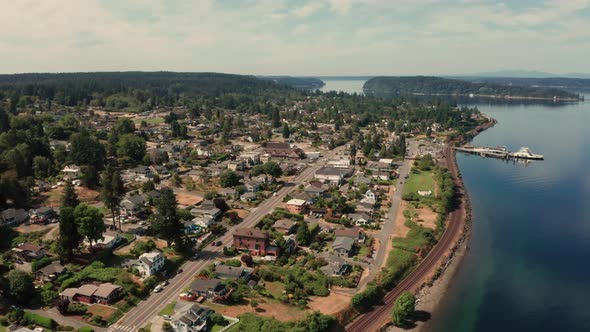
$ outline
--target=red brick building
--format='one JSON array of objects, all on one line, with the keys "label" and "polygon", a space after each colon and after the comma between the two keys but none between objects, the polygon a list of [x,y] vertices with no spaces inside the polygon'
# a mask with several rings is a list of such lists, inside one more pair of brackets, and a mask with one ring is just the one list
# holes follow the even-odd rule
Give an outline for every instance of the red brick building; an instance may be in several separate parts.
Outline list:
[{"label": "red brick building", "polygon": [[269,245],[269,234],[265,231],[260,230],[255,228],[240,228],[235,231],[233,235],[233,247],[240,250],[249,250],[252,255],[258,255],[262,256],[267,255],[278,256],[278,248]]}]

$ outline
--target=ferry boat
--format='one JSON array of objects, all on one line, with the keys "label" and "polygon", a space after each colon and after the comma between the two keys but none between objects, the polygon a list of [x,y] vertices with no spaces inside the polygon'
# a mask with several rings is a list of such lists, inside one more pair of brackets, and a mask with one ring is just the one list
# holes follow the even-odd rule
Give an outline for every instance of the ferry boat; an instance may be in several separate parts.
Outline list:
[{"label": "ferry boat", "polygon": [[526,147],[522,147],[516,152],[512,153],[512,157],[517,158],[524,159],[539,160],[543,160],[544,156],[539,154],[535,154],[531,152],[530,148]]}]

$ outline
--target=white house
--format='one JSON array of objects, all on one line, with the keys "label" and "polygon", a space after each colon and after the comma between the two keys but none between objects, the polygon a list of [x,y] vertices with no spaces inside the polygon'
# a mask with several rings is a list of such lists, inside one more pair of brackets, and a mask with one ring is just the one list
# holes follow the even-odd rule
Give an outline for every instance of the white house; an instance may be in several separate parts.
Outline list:
[{"label": "white house", "polygon": [[376,203],[376,199],[377,199],[376,195],[373,191],[369,190],[367,190],[362,199],[361,202],[365,203],[374,204]]},{"label": "white house", "polygon": [[79,166],[75,165],[66,165],[62,171],[62,172],[66,178],[73,179],[75,179],[79,177],[80,176],[80,172],[81,170]]},{"label": "white house", "polygon": [[153,275],[162,269],[164,265],[165,261],[165,257],[160,251],[154,250],[154,251],[142,254],[139,258],[138,263],[138,269],[143,277],[148,277]]}]

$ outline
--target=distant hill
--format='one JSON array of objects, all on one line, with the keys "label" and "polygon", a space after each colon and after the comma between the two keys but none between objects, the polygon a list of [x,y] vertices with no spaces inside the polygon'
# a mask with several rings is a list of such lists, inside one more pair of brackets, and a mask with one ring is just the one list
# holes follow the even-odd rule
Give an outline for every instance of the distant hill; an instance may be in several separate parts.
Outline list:
[{"label": "distant hill", "polygon": [[549,78],[555,77],[566,78],[590,78],[590,74],[586,73],[572,73],[558,74],[546,72],[538,71],[511,70],[510,70],[505,70],[501,71],[485,72],[471,74],[461,75],[444,75],[444,77],[454,78],[469,77],[503,78]]},{"label": "distant hill", "polygon": [[321,79],[312,77],[304,77],[282,76],[258,76],[258,78],[274,81],[278,84],[285,85],[296,88],[305,89],[318,89],[324,86],[325,84]]},{"label": "distant hill", "polygon": [[579,99],[579,95],[555,88],[519,86],[502,84],[476,80],[472,81],[452,79],[429,76],[410,76],[396,77],[392,76],[390,77],[376,77],[371,79],[364,84],[363,89],[366,94],[385,97],[397,95],[410,94],[438,95],[475,96],[479,97],[537,99],[552,99],[556,97],[560,99]]},{"label": "distant hill", "polygon": [[459,79],[477,83],[485,83],[505,85],[526,87],[543,88],[552,88],[561,89],[569,91],[584,92],[590,91],[590,79],[586,78],[553,77],[537,78],[509,77],[459,77]]}]

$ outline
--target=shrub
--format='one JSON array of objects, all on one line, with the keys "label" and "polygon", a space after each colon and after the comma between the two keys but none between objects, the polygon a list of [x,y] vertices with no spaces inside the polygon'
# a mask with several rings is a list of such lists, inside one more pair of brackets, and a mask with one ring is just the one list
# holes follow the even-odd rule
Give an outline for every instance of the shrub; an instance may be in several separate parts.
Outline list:
[{"label": "shrub", "polygon": [[44,257],[40,259],[38,259],[33,261],[31,265],[32,271],[36,271],[48,265],[52,262],[52,258],[50,257]]},{"label": "shrub", "polygon": [[221,315],[217,313],[213,313],[212,315],[211,313],[210,319],[213,324],[221,326],[227,326],[229,323],[230,322]]},{"label": "shrub", "polygon": [[90,327],[82,327],[77,330],[79,332],[94,332],[94,330]]},{"label": "shrub", "polygon": [[40,326],[49,329],[54,329],[57,325],[57,324],[53,319],[30,312],[25,312],[23,318],[27,323]]},{"label": "shrub", "polygon": [[71,303],[68,305],[67,312],[68,314],[75,315],[82,315],[86,314],[87,310],[87,306],[82,304],[75,303]]},{"label": "shrub", "polygon": [[240,267],[241,265],[241,261],[237,259],[231,259],[223,262],[224,265],[235,267]]}]

